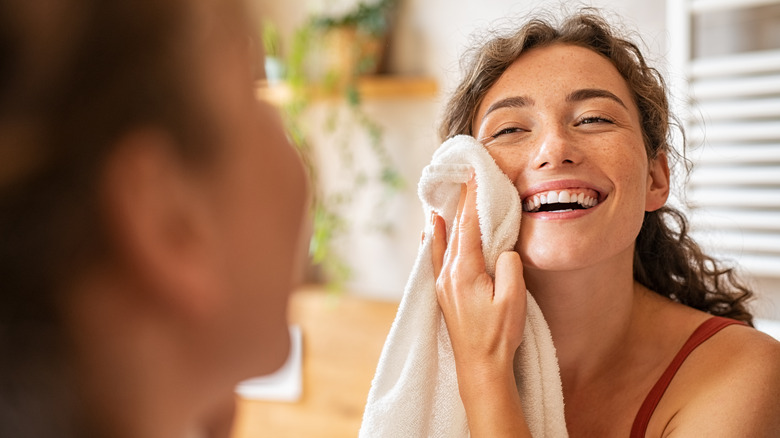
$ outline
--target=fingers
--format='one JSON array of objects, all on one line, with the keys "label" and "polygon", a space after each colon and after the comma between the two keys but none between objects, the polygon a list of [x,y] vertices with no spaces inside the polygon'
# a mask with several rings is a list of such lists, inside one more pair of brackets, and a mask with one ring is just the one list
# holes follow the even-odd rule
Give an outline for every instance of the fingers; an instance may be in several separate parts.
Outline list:
[{"label": "fingers", "polygon": [[[467,194],[467,184],[461,184],[461,191],[455,217],[453,220],[450,247],[454,249],[449,252],[451,252],[458,248],[459,236],[458,230],[460,229],[460,223],[465,202]],[[448,259],[451,260],[456,254],[447,254],[449,255]]]},{"label": "fingers", "polygon": [[463,204],[458,216],[457,229],[453,230],[454,237],[451,246],[457,249],[457,253],[459,257],[466,257],[465,261],[476,270],[480,271],[484,271],[484,260],[482,249],[481,232],[479,226],[479,220],[476,201],[477,195],[477,188],[476,181],[473,176],[466,185],[466,193],[461,198]]},{"label": "fingers", "polygon": [[522,270],[522,262],[518,253],[513,251],[507,251],[500,254],[496,264],[495,285],[494,295],[496,300],[502,300],[514,294],[525,292],[525,285]]},{"label": "fingers", "polygon": [[524,332],[527,307],[527,297],[525,284],[522,272],[522,264],[519,254],[513,251],[502,252],[497,261],[494,288],[493,304],[502,309],[500,313],[502,322],[501,331],[507,335],[504,339],[506,348],[504,351],[509,357],[513,357],[517,347],[521,344]]},{"label": "fingers", "polygon": [[473,175],[467,184],[462,184],[460,196],[456,214],[453,220],[452,230],[449,244],[446,239],[446,225],[443,219],[436,215],[432,214],[432,222],[434,226],[434,232],[432,246],[432,258],[435,278],[438,278],[444,266],[453,267],[462,263],[466,266],[469,272],[479,276],[485,269],[481,243],[481,235],[476,204],[476,182]]},{"label": "fingers", "polygon": [[446,234],[446,222],[433,211],[431,219],[433,227],[433,231],[431,248],[432,252],[432,259],[434,274],[434,279],[438,279],[439,275],[441,272],[447,247]]}]

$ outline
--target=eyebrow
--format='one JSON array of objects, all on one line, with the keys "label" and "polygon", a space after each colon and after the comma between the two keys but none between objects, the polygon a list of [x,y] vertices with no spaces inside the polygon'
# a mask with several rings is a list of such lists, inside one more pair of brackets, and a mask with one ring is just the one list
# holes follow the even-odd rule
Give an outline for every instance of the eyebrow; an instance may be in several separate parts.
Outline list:
[{"label": "eyebrow", "polygon": [[[603,89],[589,88],[574,91],[566,96],[566,102],[579,102],[590,99],[601,98],[611,99],[627,109],[625,103],[617,96],[613,93]],[[486,111],[482,118],[484,120],[486,116],[497,109],[506,108],[520,108],[534,105],[534,100],[526,96],[514,96],[494,102]]]},{"label": "eyebrow", "polygon": [[502,108],[521,108],[527,106],[532,106],[534,103],[534,101],[528,97],[524,96],[516,96],[512,97],[506,98],[495,102],[488,108],[482,118],[484,120],[487,115],[496,110]]},{"label": "eyebrow", "polygon": [[612,100],[616,102],[627,109],[625,103],[617,96],[612,92],[602,89],[581,89],[573,92],[566,96],[566,102],[578,102],[590,99],[599,98],[604,98]]}]

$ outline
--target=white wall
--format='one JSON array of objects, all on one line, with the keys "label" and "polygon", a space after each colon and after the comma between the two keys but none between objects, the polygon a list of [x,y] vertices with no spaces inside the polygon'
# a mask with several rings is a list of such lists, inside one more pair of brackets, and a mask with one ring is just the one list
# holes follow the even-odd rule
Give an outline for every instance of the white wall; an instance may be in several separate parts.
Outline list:
[{"label": "white wall", "polygon": [[[401,0],[401,14],[398,26],[399,34],[393,54],[393,67],[402,73],[421,73],[431,75],[439,79],[445,90],[452,89],[459,77],[459,59],[464,50],[470,46],[470,36],[498,26],[502,28],[511,27],[529,13],[542,8],[557,12],[563,8],[562,2],[545,0],[514,1],[502,0],[461,1],[441,0]],[[566,9],[573,10],[579,5],[599,7],[611,14],[619,16],[629,29],[636,29],[650,49],[649,58],[657,59],[665,54],[665,11],[663,3],[633,0],[594,0],[589,2],[566,2]]]},{"label": "white wall", "polygon": [[[390,59],[390,70],[394,73],[432,76],[437,79],[441,92],[435,99],[404,99],[368,102],[365,109],[385,127],[387,145],[408,183],[406,189],[389,204],[384,214],[395,223],[395,233],[389,236],[367,231],[371,205],[370,199],[361,200],[351,214],[353,233],[339,243],[346,257],[354,266],[353,278],[348,287],[355,293],[390,300],[400,299],[408,275],[413,264],[425,220],[416,197],[416,184],[421,171],[437,146],[436,125],[444,100],[459,78],[459,61],[462,53],[469,45],[471,34],[498,26],[510,26],[524,15],[539,7],[560,11],[561,3],[556,1],[462,0],[400,0],[400,7]],[[620,16],[628,28],[637,30],[649,48],[647,55],[650,59],[664,61],[666,39],[664,3],[635,0],[595,0],[581,5],[597,6]],[[331,6],[342,9],[345,3],[355,0],[288,0],[267,2],[263,6],[265,14],[277,22],[283,33],[288,34],[303,21],[309,12],[326,10]],[[320,147],[324,159],[332,155],[334,146],[322,139]],[[322,108],[316,108],[313,123],[322,116]],[[329,181],[325,185],[336,185],[338,181]]]}]

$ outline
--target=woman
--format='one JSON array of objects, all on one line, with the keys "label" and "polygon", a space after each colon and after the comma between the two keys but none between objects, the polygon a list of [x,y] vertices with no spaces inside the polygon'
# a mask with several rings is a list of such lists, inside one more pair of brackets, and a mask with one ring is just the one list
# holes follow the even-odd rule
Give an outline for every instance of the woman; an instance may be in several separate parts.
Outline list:
[{"label": "woman", "polygon": [[273,371],[285,361],[289,347],[285,304],[294,280],[300,227],[306,202],[303,170],[273,108],[254,99],[254,66],[263,55],[254,53],[244,6],[239,0],[94,0],[37,2],[0,0],[0,220],[0,437],[164,437],[203,436],[213,425],[229,426],[234,387],[239,380]]},{"label": "woman", "polygon": [[[752,294],[732,273],[704,254],[688,236],[685,217],[665,204],[669,193],[670,117],[664,82],[655,70],[647,66],[637,46],[620,36],[600,16],[586,12],[570,17],[557,27],[542,19],[532,20],[511,35],[493,38],[475,50],[464,79],[448,103],[440,132],[443,139],[459,134],[469,134],[481,141],[519,191],[524,208],[516,251],[500,255],[494,281],[483,271],[473,181],[464,189],[451,243],[447,244],[443,219],[435,217],[433,263],[437,278],[437,294],[453,344],[460,391],[473,437],[528,436],[511,364],[523,333],[526,288],[534,295],[550,326],[559,359],[567,425],[571,436],[623,437],[628,436],[778,436],[780,422],[780,343],[750,327],[752,317],[744,304]],[[684,361],[678,370],[667,369],[675,356]],[[679,352],[696,330],[688,348]],[[715,315],[731,318],[710,320]]]}]

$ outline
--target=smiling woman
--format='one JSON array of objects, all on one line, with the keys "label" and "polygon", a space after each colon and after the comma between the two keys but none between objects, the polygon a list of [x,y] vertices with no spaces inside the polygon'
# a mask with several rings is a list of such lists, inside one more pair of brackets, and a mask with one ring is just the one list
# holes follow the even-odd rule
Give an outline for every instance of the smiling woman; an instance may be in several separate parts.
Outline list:
[{"label": "smiling woman", "polygon": [[[518,325],[493,323],[510,308],[522,308],[526,287],[541,307],[552,333],[561,369],[567,427],[571,436],[773,436],[780,427],[780,343],[749,327],[753,319],[745,304],[752,292],[730,270],[702,252],[688,234],[685,216],[665,204],[669,193],[669,157],[676,158],[669,142],[671,120],[664,82],[656,70],[647,66],[639,48],[593,11],[584,11],[554,25],[552,20],[532,19],[510,35],[493,37],[473,50],[463,80],[449,101],[440,131],[443,140],[464,133],[477,137],[518,190],[524,208],[516,251],[522,263],[505,263],[496,278],[517,278],[521,287],[506,291],[507,282],[492,284],[473,261],[482,254],[462,246],[445,249],[443,219],[436,220],[433,266],[438,273],[437,292],[454,350],[460,391],[473,436],[525,436],[525,415],[515,390],[512,361],[522,333],[490,332],[489,327],[523,326],[524,314],[515,314]],[[456,223],[469,223],[476,215],[472,183],[464,192]],[[455,235],[479,232],[475,228],[456,227]],[[484,296],[485,305],[458,306]]]},{"label": "smiling woman", "polygon": [[[643,144],[638,112],[626,83],[609,60],[586,48],[555,43],[544,48],[531,49],[509,67],[487,92],[477,112],[473,129],[501,168],[517,186],[524,204],[540,199],[540,209],[527,212],[517,248],[524,257],[526,271],[544,268],[558,270],[565,266],[575,270],[584,262],[592,263],[594,256],[611,257],[620,251],[626,251],[631,259],[633,241],[639,232],[644,212],[657,210],[665,201],[669,189],[668,170],[664,154],[650,161]],[[570,199],[570,193],[589,198],[588,209],[568,209],[561,205],[560,194]],[[519,92],[524,94],[522,106],[500,106],[512,98]],[[601,249],[596,255],[591,252],[596,247]]]}]

